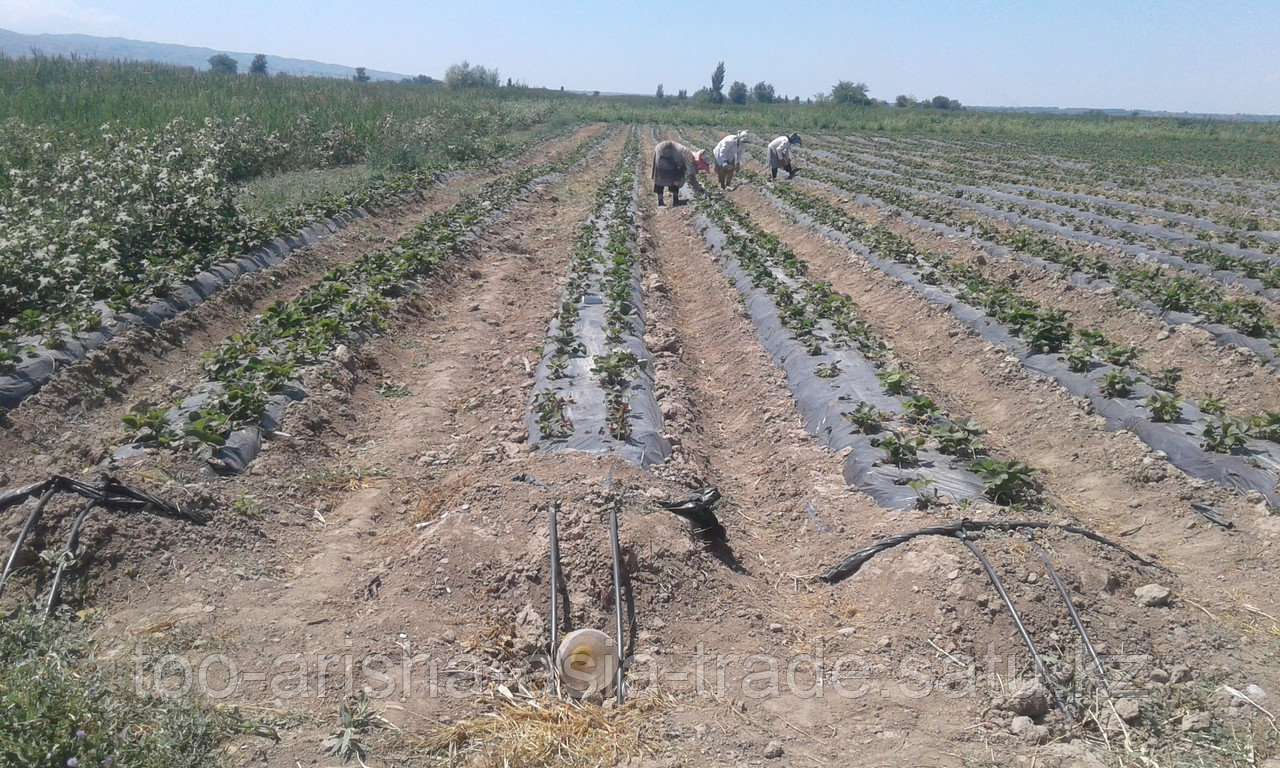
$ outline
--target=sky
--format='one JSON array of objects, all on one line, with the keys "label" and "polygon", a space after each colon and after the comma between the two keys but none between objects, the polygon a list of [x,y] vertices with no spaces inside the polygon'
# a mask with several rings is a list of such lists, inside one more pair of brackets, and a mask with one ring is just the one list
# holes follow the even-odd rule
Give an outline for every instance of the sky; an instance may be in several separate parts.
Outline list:
[{"label": "sky", "polygon": [[768,81],[782,94],[810,97],[842,79],[867,83],[871,96],[891,101],[900,93],[926,98],[942,93],[967,105],[1089,107],[1228,113],[1280,113],[1280,0],[954,0],[768,1],[663,3],[458,0],[0,0],[0,27],[26,33],[83,33],[310,59],[402,73],[440,76],[449,64],[467,59],[534,86],[651,94],[660,82],[668,94],[703,87],[718,61],[726,61],[726,83]]}]

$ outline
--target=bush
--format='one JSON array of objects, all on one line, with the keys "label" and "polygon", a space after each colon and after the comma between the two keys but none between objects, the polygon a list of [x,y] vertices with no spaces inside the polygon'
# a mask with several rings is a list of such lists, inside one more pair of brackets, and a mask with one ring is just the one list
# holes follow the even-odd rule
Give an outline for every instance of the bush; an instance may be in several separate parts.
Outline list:
[{"label": "bush", "polygon": [[444,82],[447,87],[453,90],[475,88],[498,88],[500,81],[499,70],[477,65],[472,65],[466,60],[449,66],[445,73]]}]

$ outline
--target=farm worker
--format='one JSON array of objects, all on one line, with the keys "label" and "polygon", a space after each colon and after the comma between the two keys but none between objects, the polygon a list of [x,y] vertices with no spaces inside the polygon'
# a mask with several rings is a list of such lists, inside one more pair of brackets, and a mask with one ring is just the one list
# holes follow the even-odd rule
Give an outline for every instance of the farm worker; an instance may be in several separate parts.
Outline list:
[{"label": "farm worker", "polygon": [[768,164],[772,179],[776,179],[779,168],[787,171],[789,179],[794,176],[790,155],[791,145],[801,146],[801,139],[799,133],[794,133],[789,136],[780,136],[771,141],[768,147]]},{"label": "farm worker", "polygon": [[691,149],[674,141],[666,140],[657,144],[654,149],[652,173],[658,206],[664,206],[664,189],[669,188],[673,196],[673,205],[680,205],[679,189],[686,179],[697,193],[705,193],[695,177],[698,172],[707,172],[711,166],[707,154],[704,150]]},{"label": "farm worker", "polygon": [[760,140],[754,135],[747,131],[740,132],[723,137],[713,151],[717,174],[721,188],[725,189],[731,184],[735,172],[742,164],[744,153],[744,145],[749,139]]}]

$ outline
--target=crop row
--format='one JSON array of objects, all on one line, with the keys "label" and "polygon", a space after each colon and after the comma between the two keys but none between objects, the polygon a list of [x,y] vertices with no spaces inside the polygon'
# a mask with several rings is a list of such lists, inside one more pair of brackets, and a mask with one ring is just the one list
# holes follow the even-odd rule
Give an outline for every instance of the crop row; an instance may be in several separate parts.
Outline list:
[{"label": "crop row", "polygon": [[349,264],[334,268],[292,300],[273,304],[243,332],[232,335],[205,356],[204,372],[207,380],[188,397],[165,408],[127,414],[124,421],[137,441],[189,448],[210,459],[235,431],[254,426],[266,411],[271,398],[296,385],[294,381],[303,368],[327,360],[340,343],[382,330],[395,300],[418,291],[420,281],[437,273],[445,263],[464,252],[472,232],[515,200],[530,184],[571,167],[600,146],[604,138],[583,144],[554,163],[530,168],[497,180],[447,210],[433,214],[390,247],[363,255]]},{"label": "crop row", "polygon": [[[1088,397],[1116,428],[1129,428],[1154,449],[1165,450],[1175,464],[1192,474],[1259,491],[1274,499],[1275,470],[1280,466],[1280,454],[1253,441],[1253,437],[1280,442],[1280,414],[1268,413],[1249,421],[1226,417],[1220,400],[1198,407],[1176,396],[1177,370],[1141,377],[1129,366],[1139,351],[1109,343],[1098,334],[1073,329],[1066,314],[1043,307],[1003,285],[993,283],[968,265],[956,263],[945,255],[918,248],[883,226],[870,226],[816,196],[799,191],[794,185],[775,185],[770,194],[787,212],[831,233],[839,241],[857,245],[871,262],[950,310],[989,340],[1024,344],[1019,357],[1029,369],[1052,377],[1074,394]],[[1205,461],[1195,448],[1222,458]],[[982,314],[995,321],[978,322]]]},{"label": "crop row", "polygon": [[[1221,210],[1222,201],[1213,206],[1163,195],[1145,195],[1122,189],[1113,176],[1090,177],[1079,171],[1067,174],[1061,165],[1024,157],[1013,163],[1005,156],[989,152],[973,153],[931,142],[926,146],[903,146],[903,141],[891,147],[875,147],[875,154],[859,152],[860,159],[911,170],[914,175],[937,181],[955,183],[983,183],[1003,187],[1008,191],[1017,191],[1029,199],[1041,200],[1130,222],[1142,220],[1173,226],[1186,226],[1203,238],[1276,252],[1277,243],[1259,240],[1256,231],[1280,229],[1280,221],[1262,215]],[[1233,197],[1230,202],[1234,205],[1248,205],[1248,199]],[[1093,178],[1094,184],[1085,186],[1081,182],[1085,178]]]},{"label": "crop row", "polygon": [[981,216],[961,212],[944,202],[903,192],[894,186],[858,180],[846,174],[828,173],[806,167],[804,177],[830,187],[876,199],[929,222],[939,223],[956,230],[968,229],[976,239],[1048,261],[1091,277],[1101,278],[1164,311],[1189,312],[1248,336],[1275,344],[1280,338],[1280,326],[1260,300],[1252,298],[1227,298],[1221,286],[1198,278],[1171,273],[1164,268],[1132,264],[1112,265],[1109,261],[1062,244],[1028,227],[999,227]]},{"label": "crop row", "polygon": [[643,342],[642,297],[638,281],[636,200],[638,137],[633,130],[626,143],[621,157],[597,190],[594,209],[575,236],[566,285],[561,302],[549,325],[548,335],[531,400],[529,422],[531,441],[549,448],[570,447],[581,450],[617,452],[643,465],[664,459],[671,449],[661,436],[661,417],[653,396],[650,355]]},{"label": "crop row", "polygon": [[963,416],[947,418],[931,396],[913,390],[914,376],[900,364],[889,347],[863,318],[853,300],[826,282],[810,277],[807,264],[775,237],[763,231],[724,194],[714,190],[704,207],[708,241],[722,254],[721,267],[746,296],[747,307],[767,349],[787,375],[793,395],[810,431],[833,449],[850,448],[845,478],[887,506],[926,505],[938,501],[940,491],[962,504],[982,493],[999,504],[1023,504],[1033,499],[1036,473],[1023,463],[988,457],[980,439],[986,430],[974,420]]},{"label": "crop row", "polygon": [[[930,199],[939,204],[967,208],[982,214],[1004,219],[1015,225],[1044,230],[1070,238],[1083,236],[1123,249],[1138,242],[1164,253],[1155,257],[1176,266],[1201,271],[1214,280],[1239,285],[1253,291],[1280,288],[1280,265],[1265,257],[1231,246],[1232,252],[1207,245],[1178,245],[1170,241],[1181,236],[1159,225],[1113,225],[1092,215],[1081,217],[1066,211],[1056,210],[1057,204],[1029,204],[1016,194],[999,193],[964,184],[956,185],[905,177],[903,185],[885,183],[865,172],[859,177],[896,193]],[[1260,246],[1256,238],[1247,242]]]},{"label": "crop row", "polygon": [[[867,141],[852,136],[841,139],[846,143],[908,164],[922,161],[934,166],[944,163],[966,166],[976,178],[999,182],[1017,183],[1028,180],[1073,191],[1107,196],[1150,208],[1198,215],[1204,218],[1220,217],[1219,224],[1243,230],[1251,230],[1250,211],[1280,200],[1275,188],[1259,181],[1269,177],[1253,168],[1246,170],[1254,178],[1232,178],[1214,177],[1204,168],[1182,166],[1171,168],[1159,163],[1134,163],[1122,160],[1102,164],[1043,154],[1043,146],[1032,152],[1018,152],[1011,156],[1009,144],[978,141],[897,138],[891,143],[880,140]],[[899,146],[910,149],[915,155],[899,150]]]},{"label": "crop row", "polygon": [[[21,155],[0,174],[0,334],[0,373],[42,348],[55,350],[76,334],[97,329],[117,315],[164,296],[195,275],[317,219],[384,200],[437,178],[445,168],[425,161],[397,170],[388,170],[351,190],[298,203],[290,209],[251,215],[236,204],[237,181],[271,166],[270,151],[255,147],[256,128],[241,121],[194,128],[179,120],[156,132],[105,129],[100,145],[56,154],[55,141],[39,132],[19,135],[11,126],[0,129],[0,138],[14,140],[5,151]],[[522,142],[503,142],[485,160],[496,159],[522,146]],[[351,162],[341,154],[330,161]]]}]

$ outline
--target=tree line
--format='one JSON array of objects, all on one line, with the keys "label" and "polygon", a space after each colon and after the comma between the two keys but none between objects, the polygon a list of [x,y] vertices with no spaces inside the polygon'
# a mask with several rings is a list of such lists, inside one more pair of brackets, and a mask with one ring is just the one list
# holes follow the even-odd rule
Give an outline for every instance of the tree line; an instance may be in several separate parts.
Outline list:
[{"label": "tree line", "polygon": [[[727,94],[724,89],[725,63],[721,60],[712,74],[710,85],[695,92],[692,97],[696,101],[717,104],[728,103],[744,105],[750,102],[763,104],[784,103],[801,103],[800,97],[779,96],[772,84],[762,80],[751,87],[741,81],[735,81],[729,86]],[[872,98],[865,83],[841,80],[828,91],[811,96],[805,103],[834,104],[844,106],[889,106],[888,102]],[[929,108],[951,110],[960,110],[964,107],[959,101],[942,95],[927,100],[917,101],[912,95],[898,95],[893,106],[904,108]],[[666,99],[663,85],[659,84],[654,95],[658,100]],[[690,98],[686,90],[680,90],[675,98],[680,101]]]}]

